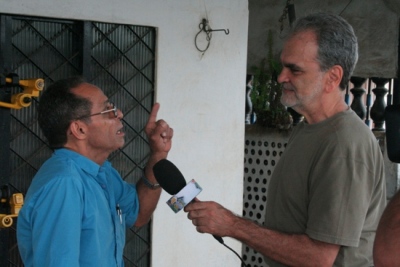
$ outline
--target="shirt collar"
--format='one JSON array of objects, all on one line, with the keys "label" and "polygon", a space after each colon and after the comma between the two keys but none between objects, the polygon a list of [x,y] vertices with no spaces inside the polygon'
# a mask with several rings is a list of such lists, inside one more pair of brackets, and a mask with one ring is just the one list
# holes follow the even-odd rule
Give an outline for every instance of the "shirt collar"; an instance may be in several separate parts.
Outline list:
[{"label": "shirt collar", "polygon": [[77,163],[78,166],[81,166],[82,170],[96,177],[101,169],[109,168],[110,164],[111,163],[107,160],[100,166],[95,162],[88,158],[72,150],[65,148],[55,149],[54,154],[57,156],[65,157]]}]

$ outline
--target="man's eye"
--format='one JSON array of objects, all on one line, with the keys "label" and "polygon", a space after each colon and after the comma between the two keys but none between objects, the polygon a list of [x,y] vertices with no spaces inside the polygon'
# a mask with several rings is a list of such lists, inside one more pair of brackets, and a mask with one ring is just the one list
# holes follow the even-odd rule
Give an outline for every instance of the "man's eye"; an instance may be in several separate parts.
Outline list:
[{"label": "man's eye", "polygon": [[292,68],[291,71],[293,74],[297,74],[301,73],[301,70],[294,68]]}]

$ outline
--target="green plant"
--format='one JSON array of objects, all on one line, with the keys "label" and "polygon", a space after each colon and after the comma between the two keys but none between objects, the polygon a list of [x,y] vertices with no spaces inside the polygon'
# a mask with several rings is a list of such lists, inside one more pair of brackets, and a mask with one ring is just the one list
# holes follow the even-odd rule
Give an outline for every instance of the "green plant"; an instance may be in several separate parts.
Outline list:
[{"label": "green plant", "polygon": [[282,94],[282,85],[277,82],[277,78],[282,68],[280,62],[274,59],[272,50],[273,42],[272,34],[269,30],[268,37],[268,51],[267,58],[263,59],[259,67],[253,67],[252,70],[254,74],[253,85],[251,96],[253,110],[256,114],[258,123],[264,126],[272,128],[287,129],[291,127],[292,119],[290,114],[285,107],[279,102]]}]

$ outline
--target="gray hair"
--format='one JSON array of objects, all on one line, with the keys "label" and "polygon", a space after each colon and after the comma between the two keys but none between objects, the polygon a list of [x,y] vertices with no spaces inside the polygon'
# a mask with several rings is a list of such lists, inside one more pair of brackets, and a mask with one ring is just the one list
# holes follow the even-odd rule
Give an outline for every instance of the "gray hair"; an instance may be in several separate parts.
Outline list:
[{"label": "gray hair", "polygon": [[358,58],[358,47],[357,38],[351,25],[346,20],[339,16],[325,13],[315,13],[299,19],[290,34],[289,38],[297,34],[298,33],[311,30],[316,34],[318,49],[317,59],[320,65],[320,71],[326,71],[334,65],[340,65],[343,69],[343,76],[339,86],[343,91],[348,83],[356,65]]}]

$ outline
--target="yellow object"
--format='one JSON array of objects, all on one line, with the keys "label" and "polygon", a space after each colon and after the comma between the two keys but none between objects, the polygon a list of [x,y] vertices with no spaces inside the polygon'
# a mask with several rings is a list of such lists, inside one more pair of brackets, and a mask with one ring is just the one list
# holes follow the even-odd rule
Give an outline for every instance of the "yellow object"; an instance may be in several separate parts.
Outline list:
[{"label": "yellow object", "polygon": [[17,217],[17,215],[12,215],[0,214],[0,228],[4,228],[9,227],[13,224],[13,217]]},{"label": "yellow object", "polygon": [[9,201],[11,209],[11,214],[0,214],[0,228],[4,228],[9,227],[13,224],[13,218],[18,217],[19,212],[22,207],[24,203],[23,195],[20,193],[16,193],[14,194],[13,194]]},{"label": "yellow object", "polygon": [[13,194],[10,200],[11,212],[11,214],[16,214],[18,215],[20,210],[22,207],[24,203],[24,199],[22,193],[17,193]]},{"label": "yellow object", "polygon": [[[39,96],[39,92],[43,90],[44,86],[44,80],[40,78],[36,79],[19,80],[19,86],[23,87],[23,92],[21,93],[15,94],[11,96],[11,103],[1,102],[0,100],[0,107],[4,107],[8,108],[19,109],[30,106],[32,97],[37,97]],[[10,78],[6,78],[6,83],[12,83],[12,79]]]}]

